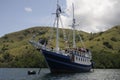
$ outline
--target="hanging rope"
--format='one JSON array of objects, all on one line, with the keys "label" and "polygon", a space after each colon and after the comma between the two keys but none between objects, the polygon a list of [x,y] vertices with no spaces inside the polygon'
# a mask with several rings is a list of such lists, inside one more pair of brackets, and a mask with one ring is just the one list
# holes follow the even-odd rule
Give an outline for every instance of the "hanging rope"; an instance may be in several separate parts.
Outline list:
[{"label": "hanging rope", "polygon": [[48,44],[51,45],[51,43],[53,36],[55,26],[56,22],[56,17],[53,24],[53,26],[50,30],[49,33],[50,35]]},{"label": "hanging rope", "polygon": [[[64,29],[62,29],[63,33],[64,41],[67,41],[66,34]],[[60,20],[62,28],[63,28],[63,24],[60,16]]]},{"label": "hanging rope", "polygon": [[81,38],[79,31],[78,33],[81,44],[82,45],[85,50],[86,48],[82,39],[82,36]]},{"label": "hanging rope", "polygon": [[67,48],[69,48],[69,44],[65,31],[63,27],[63,24],[60,16],[61,27],[62,26],[63,35],[66,47]]}]

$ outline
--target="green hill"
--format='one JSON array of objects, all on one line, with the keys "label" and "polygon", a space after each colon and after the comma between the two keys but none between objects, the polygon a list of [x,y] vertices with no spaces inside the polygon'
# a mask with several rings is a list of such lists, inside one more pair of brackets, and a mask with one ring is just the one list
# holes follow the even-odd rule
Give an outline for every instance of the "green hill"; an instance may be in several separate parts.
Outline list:
[{"label": "green hill", "polygon": [[[31,39],[34,34],[36,34],[36,38],[34,39],[38,40],[39,38],[43,38],[43,39],[48,41],[50,39],[50,35],[52,35],[52,33],[50,27],[46,27],[38,26],[36,27],[35,27],[24,30],[21,31],[8,34],[0,38],[0,67],[46,67],[46,64],[43,56],[33,47],[29,44],[29,40]],[[94,60],[96,64],[95,65],[96,68],[120,68],[120,47],[119,49],[120,43],[120,26],[116,26],[106,31],[97,33],[88,33],[81,31],[76,31],[76,42],[78,47],[81,47],[80,38],[79,40],[79,35],[81,36],[84,42],[86,47],[90,49],[92,49],[91,50],[93,54],[93,60]],[[64,30],[60,29],[60,40],[59,38],[60,44],[60,48],[64,48],[65,47],[64,38],[63,32],[65,31],[66,33],[66,39],[69,39],[70,46],[72,47],[72,31],[68,29],[64,29]],[[55,47],[55,37],[56,37],[55,33],[55,29],[53,29],[53,37],[51,38],[53,42],[51,42],[51,45]]]}]

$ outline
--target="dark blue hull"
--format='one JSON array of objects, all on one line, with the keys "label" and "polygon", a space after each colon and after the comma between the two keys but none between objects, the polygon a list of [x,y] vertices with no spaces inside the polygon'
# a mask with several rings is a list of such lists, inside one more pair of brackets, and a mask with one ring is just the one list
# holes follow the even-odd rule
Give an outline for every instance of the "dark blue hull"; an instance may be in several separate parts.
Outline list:
[{"label": "dark blue hull", "polygon": [[59,54],[56,53],[51,51],[42,50],[42,52],[45,58],[49,68],[51,69],[49,70],[53,73],[68,73],[83,72],[89,72],[92,67],[91,65],[85,65],[76,63],[71,61],[70,57],[68,56],[66,56]]}]

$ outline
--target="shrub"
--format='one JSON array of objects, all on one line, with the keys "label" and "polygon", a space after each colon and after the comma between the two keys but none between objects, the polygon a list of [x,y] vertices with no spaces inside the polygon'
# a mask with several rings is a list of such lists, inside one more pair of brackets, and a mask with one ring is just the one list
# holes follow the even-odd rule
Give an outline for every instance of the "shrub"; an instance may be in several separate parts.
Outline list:
[{"label": "shrub", "polygon": [[100,41],[100,39],[97,39],[97,41]]},{"label": "shrub", "polygon": [[117,39],[114,37],[112,37],[111,40],[115,42],[117,42]]},{"label": "shrub", "polygon": [[8,36],[6,35],[2,38],[7,39],[8,39]]},{"label": "shrub", "polygon": [[7,52],[2,55],[5,62],[9,62],[13,60],[13,56],[11,55]]},{"label": "shrub", "polygon": [[109,42],[103,42],[103,46],[104,45],[108,48],[113,49],[112,45],[109,44]]},{"label": "shrub", "polygon": [[105,32],[100,32],[99,35],[101,35]]}]

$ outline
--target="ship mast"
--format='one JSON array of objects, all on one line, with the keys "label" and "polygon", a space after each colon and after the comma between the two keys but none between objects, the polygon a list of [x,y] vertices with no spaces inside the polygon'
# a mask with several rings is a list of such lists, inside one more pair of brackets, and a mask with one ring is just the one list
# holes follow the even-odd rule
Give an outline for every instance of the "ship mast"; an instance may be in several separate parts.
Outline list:
[{"label": "ship mast", "polygon": [[56,51],[59,51],[59,22],[61,11],[61,6],[60,8],[59,4],[58,0],[57,0],[57,4],[56,15],[56,20],[57,24],[56,31],[57,32],[56,37]]},{"label": "ship mast", "polygon": [[73,33],[73,48],[76,48],[75,35],[75,24],[74,11],[74,4],[72,4],[73,10],[73,19],[72,23]]}]

